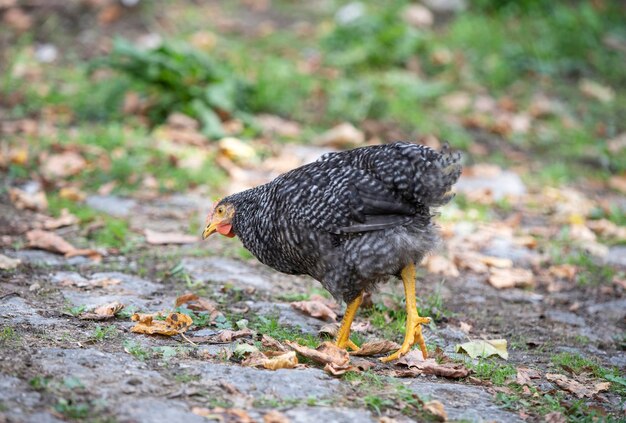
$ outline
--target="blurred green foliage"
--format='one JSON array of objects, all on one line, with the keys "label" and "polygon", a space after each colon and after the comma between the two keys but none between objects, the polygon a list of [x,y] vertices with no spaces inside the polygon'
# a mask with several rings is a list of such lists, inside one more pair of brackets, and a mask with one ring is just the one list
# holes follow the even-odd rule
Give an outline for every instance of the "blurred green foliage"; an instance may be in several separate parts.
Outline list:
[{"label": "blurred green foliage", "polygon": [[215,137],[224,136],[220,117],[228,116],[248,121],[249,117],[245,110],[250,87],[244,80],[238,77],[233,69],[223,62],[219,62],[200,51],[180,42],[164,42],[159,47],[151,49],[141,48],[121,39],[117,39],[110,55],[94,62],[94,67],[108,67],[130,77],[140,91],[148,96],[150,104],[148,115],[153,122],[162,122],[171,112],[178,111],[198,119],[201,123],[204,132],[209,136]]}]

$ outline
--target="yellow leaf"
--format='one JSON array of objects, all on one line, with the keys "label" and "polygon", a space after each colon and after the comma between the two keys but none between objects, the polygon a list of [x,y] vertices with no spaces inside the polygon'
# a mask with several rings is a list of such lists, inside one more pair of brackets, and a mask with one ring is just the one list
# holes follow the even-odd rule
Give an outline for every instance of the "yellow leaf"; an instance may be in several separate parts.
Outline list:
[{"label": "yellow leaf", "polygon": [[154,320],[152,315],[142,315],[135,313],[131,318],[131,320],[139,322],[130,330],[135,333],[152,334],[157,334],[169,336],[173,336],[184,332],[192,325],[193,321],[189,316],[181,313],[173,313],[167,316],[166,320]]},{"label": "yellow leaf", "polygon": [[462,344],[456,346],[455,351],[458,352],[465,352],[472,358],[480,357],[485,358],[490,356],[497,355],[506,360],[508,359],[507,342],[505,339],[496,339],[494,340],[480,340],[472,341]]}]

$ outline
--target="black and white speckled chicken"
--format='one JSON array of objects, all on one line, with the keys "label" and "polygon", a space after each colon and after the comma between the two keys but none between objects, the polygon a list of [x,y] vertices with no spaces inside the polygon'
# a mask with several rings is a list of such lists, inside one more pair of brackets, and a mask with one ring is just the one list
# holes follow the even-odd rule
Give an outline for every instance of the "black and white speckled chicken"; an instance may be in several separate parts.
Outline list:
[{"label": "black and white speckled chicken", "polygon": [[203,239],[216,232],[226,236],[238,236],[245,247],[263,263],[283,273],[309,275],[319,281],[336,299],[345,301],[348,305],[335,342],[341,348],[358,348],[349,338],[351,324],[365,292],[392,276],[398,276],[403,280],[406,297],[407,318],[405,338],[401,349],[382,360],[389,361],[406,354],[416,342],[426,357],[427,353],[420,325],[431,320],[417,314],[415,287],[415,265],[439,243],[438,229],[432,222],[433,208],[446,204],[452,197],[451,188],[461,174],[460,155],[444,149],[437,151],[425,146],[401,142],[391,144],[359,148],[349,151],[326,154],[316,161],[283,174],[271,182],[224,198],[213,206],[203,233]]}]

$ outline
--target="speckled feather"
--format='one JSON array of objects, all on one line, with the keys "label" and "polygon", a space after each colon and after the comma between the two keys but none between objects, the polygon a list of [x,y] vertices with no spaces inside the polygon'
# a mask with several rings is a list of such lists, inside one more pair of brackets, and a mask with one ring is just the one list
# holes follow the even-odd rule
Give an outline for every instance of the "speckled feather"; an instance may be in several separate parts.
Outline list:
[{"label": "speckled feather", "polygon": [[400,273],[407,264],[420,262],[423,256],[437,246],[439,239],[437,228],[432,222],[433,208],[443,205],[451,199],[450,190],[461,174],[460,155],[448,152],[445,147],[439,152],[425,146],[400,142],[386,145],[367,147],[325,155],[318,160],[284,174],[267,184],[226,197],[219,203],[234,205],[233,230],[247,249],[266,265],[288,274],[307,274],[318,280],[336,298],[350,302],[363,290],[371,289],[374,285]]}]

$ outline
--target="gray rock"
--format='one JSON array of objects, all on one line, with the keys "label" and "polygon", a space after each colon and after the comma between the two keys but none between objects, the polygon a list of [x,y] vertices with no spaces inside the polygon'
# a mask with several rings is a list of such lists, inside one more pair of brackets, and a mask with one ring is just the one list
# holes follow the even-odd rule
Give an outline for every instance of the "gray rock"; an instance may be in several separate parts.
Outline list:
[{"label": "gray rock", "polygon": [[19,259],[26,263],[36,266],[49,266],[72,265],[81,265],[93,263],[92,261],[85,257],[81,256],[77,256],[69,258],[65,258],[63,255],[55,254],[46,251],[38,250],[20,250],[10,254],[6,254],[11,257]]},{"label": "gray rock", "polygon": [[140,423],[182,422],[189,423],[204,423],[208,421],[205,418],[192,413],[187,405],[180,401],[151,397],[153,398],[144,398],[127,401],[122,401],[119,407],[117,416],[120,421],[130,421]]},{"label": "gray rock", "polygon": [[537,253],[527,248],[519,246],[514,244],[511,239],[503,238],[495,238],[490,241],[489,245],[482,250],[482,253],[491,256],[502,258],[510,259],[517,265],[527,267],[531,266],[534,261],[537,261],[538,257]]},{"label": "gray rock", "polygon": [[195,279],[207,282],[216,282],[221,284],[230,283],[242,288],[253,287],[259,290],[269,291],[272,287],[269,276],[264,275],[266,270],[251,266],[243,262],[231,259],[219,257],[210,257],[206,258],[186,258],[182,260],[182,264],[185,270]]},{"label": "gray rock", "polygon": [[626,315],[626,299],[620,299],[607,302],[594,304],[587,307],[586,309],[589,314],[594,315],[594,318],[599,318],[603,320],[616,321],[622,320]]},{"label": "gray rock", "polygon": [[[73,288],[67,288],[62,291],[64,297],[75,306],[84,305],[88,307],[92,307],[115,301],[119,301],[127,306],[131,305],[140,308],[144,308],[148,306],[149,302],[145,297],[150,296],[156,292],[159,288],[157,284],[132,275],[116,272],[108,272],[104,273],[95,273],[90,276],[90,279],[101,279],[108,278],[120,280],[120,284],[112,285],[106,288],[98,288],[86,291]],[[77,280],[82,277],[74,272],[59,272],[52,277],[52,281],[60,281],[66,278]]]},{"label": "gray rock", "polygon": [[424,381],[420,379],[410,383],[409,388],[423,399],[427,397],[441,401],[444,405],[447,413],[450,420],[459,420],[475,422],[490,422],[494,421],[503,422],[523,422],[518,416],[499,407],[494,401],[491,395],[479,387],[449,383],[440,383]]},{"label": "gray rock", "polygon": [[0,300],[0,321],[7,321],[13,324],[26,323],[35,326],[53,326],[63,324],[65,321],[61,319],[44,317],[39,314],[35,308],[31,306],[22,298],[15,296],[13,297],[8,297]]},{"label": "gray rock", "polygon": [[615,266],[626,267],[626,246],[621,245],[619,246],[614,246],[610,248],[608,253],[604,259],[606,264]]},{"label": "gray rock", "polygon": [[340,382],[327,376],[322,370],[313,368],[301,369],[284,369],[273,371],[237,366],[233,366],[201,362],[195,368],[202,376],[202,382],[211,385],[224,381],[234,385],[243,393],[252,395],[256,398],[267,397],[285,400],[289,399],[326,398],[333,398],[342,394],[342,387]]},{"label": "gray rock", "polygon": [[585,320],[581,317],[573,313],[557,310],[550,310],[545,313],[546,317],[549,321],[559,323],[575,326],[585,326]]},{"label": "gray rock", "polygon": [[40,366],[43,372],[57,378],[72,377],[78,379],[88,390],[105,398],[114,398],[118,396],[120,391],[126,393],[157,394],[161,393],[162,389],[170,383],[158,373],[147,369],[145,364],[134,359],[128,354],[102,352],[94,349],[73,349],[43,348],[34,355],[33,362]]},{"label": "gray rock", "polygon": [[56,417],[46,412],[40,412],[29,415],[24,421],[28,423],[63,423],[64,421],[59,419]]},{"label": "gray rock", "polygon": [[335,408],[307,407],[305,408],[293,408],[283,413],[294,423],[308,423],[331,422],[335,423],[372,422],[378,422],[368,411],[355,409],[341,408]]},{"label": "gray rock", "polygon": [[328,323],[312,317],[308,316],[293,309],[289,304],[264,302],[247,301],[246,303],[256,315],[271,316],[278,316],[278,324],[296,327],[298,327],[305,333],[316,335],[319,330],[324,324]]},{"label": "gray rock", "polygon": [[518,197],[526,193],[526,188],[520,177],[515,173],[508,171],[504,171],[495,177],[491,178],[485,177],[464,177],[459,180],[455,186],[458,192],[468,193],[486,189],[490,190],[494,199],[499,200],[507,196]]},{"label": "gray rock", "polygon": [[93,196],[88,196],[86,200],[87,206],[115,217],[128,217],[133,207],[138,203],[134,200],[115,196],[105,196],[95,195]]},{"label": "gray rock", "polygon": [[467,8],[467,0],[423,0],[423,3],[429,8],[435,12],[440,13],[451,13],[463,11]]},{"label": "gray rock", "polygon": [[498,296],[503,300],[515,303],[519,303],[538,304],[542,302],[545,296],[534,292],[517,289],[508,290],[498,291]]}]

